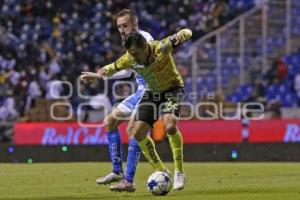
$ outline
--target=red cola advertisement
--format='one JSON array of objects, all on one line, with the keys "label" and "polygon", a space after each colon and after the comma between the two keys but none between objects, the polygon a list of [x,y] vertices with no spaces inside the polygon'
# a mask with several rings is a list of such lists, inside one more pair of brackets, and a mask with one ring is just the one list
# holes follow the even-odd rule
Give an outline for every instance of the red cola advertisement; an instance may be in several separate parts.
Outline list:
[{"label": "red cola advertisement", "polygon": [[[183,121],[179,122],[179,128],[182,132],[185,144],[198,143],[234,143],[247,142],[251,143],[270,142],[300,142],[300,120],[267,120],[251,121],[243,124],[241,121],[225,121],[221,120],[211,121],[204,121],[192,120],[190,121]],[[14,127],[14,142],[18,145],[79,145],[91,145],[106,144],[107,142],[105,128],[101,127],[93,127],[89,126],[85,127],[81,127],[76,123],[16,123]],[[126,124],[122,124],[120,128],[123,143],[128,143],[128,138],[126,134]]]},{"label": "red cola advertisement", "polygon": [[[69,145],[79,145],[77,144],[89,145],[106,144],[107,142],[105,128],[101,127],[91,126],[81,126],[77,123],[42,123],[16,123],[14,126],[14,143],[18,145],[60,145],[64,144]],[[124,143],[127,143],[128,141],[125,130],[126,130],[126,124],[120,126],[120,129]]]}]

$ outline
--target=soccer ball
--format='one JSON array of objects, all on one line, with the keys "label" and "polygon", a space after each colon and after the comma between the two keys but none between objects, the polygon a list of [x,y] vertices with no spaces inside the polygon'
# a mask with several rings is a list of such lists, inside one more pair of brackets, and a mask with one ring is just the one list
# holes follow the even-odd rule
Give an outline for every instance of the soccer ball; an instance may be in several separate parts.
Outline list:
[{"label": "soccer ball", "polygon": [[162,196],[167,194],[170,192],[171,186],[172,185],[170,176],[167,173],[159,171],[160,172],[155,172],[149,176],[147,183],[147,187],[148,191],[152,193],[154,195],[158,195]]}]

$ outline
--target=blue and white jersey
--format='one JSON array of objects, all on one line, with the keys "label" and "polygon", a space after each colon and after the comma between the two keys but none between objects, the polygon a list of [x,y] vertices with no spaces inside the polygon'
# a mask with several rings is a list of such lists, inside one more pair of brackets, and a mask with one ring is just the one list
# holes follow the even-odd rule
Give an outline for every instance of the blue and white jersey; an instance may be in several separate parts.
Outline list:
[{"label": "blue and white jersey", "polygon": [[[142,76],[138,74],[136,74],[136,81],[138,85],[138,89],[142,89],[146,88],[146,83]],[[139,30],[138,33],[139,33],[145,38],[148,43],[149,43],[154,40],[152,36],[151,37],[150,33],[147,32],[142,30]]]},{"label": "blue and white jersey", "polygon": [[142,30],[138,30],[138,33],[142,35],[146,40],[148,43],[154,40],[152,36],[151,37],[150,33],[147,32]]},{"label": "blue and white jersey", "polygon": [[[134,72],[136,76],[136,81],[138,85],[137,91],[136,92],[125,99],[117,106],[118,109],[122,111],[125,116],[130,116],[135,110],[140,101],[143,96],[145,91],[146,91],[146,83],[142,76],[138,74],[137,74],[132,70],[131,69],[130,75]],[[153,39],[151,35],[147,32],[141,30],[137,31],[146,39],[148,43],[152,41]],[[122,71],[127,71],[127,75],[129,70],[123,70],[119,72],[116,72],[120,74],[118,75],[122,75]]]}]

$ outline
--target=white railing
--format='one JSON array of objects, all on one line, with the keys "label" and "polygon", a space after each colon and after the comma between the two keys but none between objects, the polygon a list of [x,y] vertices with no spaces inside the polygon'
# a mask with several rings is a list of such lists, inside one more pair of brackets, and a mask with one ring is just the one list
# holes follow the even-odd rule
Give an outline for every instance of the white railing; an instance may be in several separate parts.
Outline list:
[{"label": "white railing", "polygon": [[286,54],[290,54],[291,52],[291,11],[292,1],[290,0],[286,0]]},{"label": "white railing", "polygon": [[264,71],[268,70],[266,69],[268,64],[267,59],[267,47],[268,29],[268,6],[269,5],[266,4],[262,5],[262,26],[261,24],[262,30],[262,59],[263,71]]}]

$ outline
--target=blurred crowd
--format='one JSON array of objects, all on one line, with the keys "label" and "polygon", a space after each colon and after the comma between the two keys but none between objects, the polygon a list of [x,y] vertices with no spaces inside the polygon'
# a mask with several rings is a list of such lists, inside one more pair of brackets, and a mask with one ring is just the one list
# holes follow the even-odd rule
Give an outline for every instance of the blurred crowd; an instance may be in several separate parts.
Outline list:
[{"label": "blurred crowd", "polygon": [[[25,0],[5,0],[0,2],[0,86],[0,119],[7,121],[14,120],[26,114],[35,104],[35,100],[40,98],[52,100],[68,92],[60,81],[67,81],[72,83],[75,88],[70,100],[74,108],[84,100],[77,96],[76,80],[81,71],[91,71],[96,70],[96,66],[103,66],[119,56],[124,51],[120,47],[121,41],[115,25],[116,12],[124,8],[129,8],[135,11],[139,18],[140,28],[150,32],[154,38],[159,39],[178,30],[183,27],[193,28],[195,39],[216,28],[253,6],[254,1],[244,0],[186,0],[148,1],[110,0],[106,1],[94,0],[78,0],[74,1],[48,0],[43,1]],[[81,86],[80,90],[85,94],[94,95],[100,94],[104,86],[99,82],[88,86]],[[55,85],[50,93],[50,84]],[[117,99],[110,99],[113,105]]]}]

